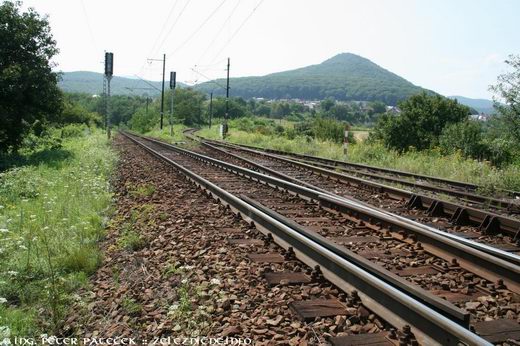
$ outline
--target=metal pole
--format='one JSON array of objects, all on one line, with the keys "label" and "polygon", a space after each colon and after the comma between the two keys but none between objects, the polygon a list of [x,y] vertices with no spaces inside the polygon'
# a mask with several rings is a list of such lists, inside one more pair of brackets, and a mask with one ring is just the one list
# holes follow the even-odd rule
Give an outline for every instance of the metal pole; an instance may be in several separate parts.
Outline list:
[{"label": "metal pole", "polygon": [[146,99],[146,115],[148,115],[148,111],[149,101],[150,100],[148,96]]},{"label": "metal pole", "polygon": [[110,88],[111,76],[107,76],[107,107],[106,105],[107,111],[107,116],[106,114],[107,120],[107,134],[109,140],[111,136],[111,130],[110,104]]},{"label": "metal pole", "polygon": [[111,128],[110,109],[109,104],[110,106],[110,84],[113,74],[113,53],[109,52],[105,52],[105,69],[104,74],[106,78],[107,82],[107,87],[106,110],[106,116],[107,136],[109,140],[111,136]]},{"label": "metal pole", "polygon": [[173,111],[174,99],[174,95],[176,84],[176,72],[171,70],[170,75],[170,82],[171,96],[170,115],[170,136],[174,137],[173,136]]},{"label": "metal pole", "polygon": [[229,108],[229,88],[230,90],[229,84],[230,64],[230,59],[228,56],[227,71],[227,75],[226,94],[226,106],[224,124],[222,134],[223,132],[223,138],[225,138],[227,134],[228,130],[228,124],[227,124]]},{"label": "metal pole", "polygon": [[209,127],[211,130],[212,122],[212,102],[213,92],[211,92],[210,95],[210,103],[209,120]]},{"label": "metal pole", "polygon": [[346,156],[348,153],[348,143],[349,127],[350,129],[349,125],[347,125],[345,126],[344,135],[344,140],[343,147],[344,155]]},{"label": "metal pole", "polygon": [[167,55],[163,54],[163,65],[162,82],[161,101],[161,112],[160,127],[161,131],[163,129],[163,125],[164,107],[164,92],[165,74],[165,62],[166,56]]},{"label": "metal pole", "polygon": [[103,77],[103,97],[102,101],[103,113],[103,128],[106,132],[107,128],[107,84],[107,80],[105,74]]},{"label": "metal pole", "polygon": [[174,93],[175,89],[172,89],[171,92],[171,97],[170,114],[170,136],[174,137],[173,136],[173,113],[174,97]]}]

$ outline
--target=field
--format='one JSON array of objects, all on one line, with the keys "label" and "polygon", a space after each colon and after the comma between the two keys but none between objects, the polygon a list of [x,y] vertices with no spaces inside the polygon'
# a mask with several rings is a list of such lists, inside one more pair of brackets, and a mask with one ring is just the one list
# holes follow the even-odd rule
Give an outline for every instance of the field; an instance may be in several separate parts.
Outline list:
[{"label": "field", "polygon": [[[483,193],[491,192],[495,189],[501,189],[520,190],[520,167],[513,165],[502,168],[497,168],[488,163],[465,158],[458,153],[446,156],[441,155],[440,151],[435,149],[427,151],[412,151],[402,154],[386,148],[380,144],[363,141],[349,145],[348,156],[344,155],[342,146],[333,142],[297,137],[291,140],[283,136],[273,135],[266,135],[256,132],[246,132],[231,128],[228,139],[230,142],[323,157],[338,160],[342,160],[395,169],[474,183],[480,185]],[[197,133],[204,137],[212,139],[219,139],[218,124],[209,129],[205,127]]]},{"label": "field", "polygon": [[10,168],[0,174],[0,255],[2,259],[0,273],[0,339],[11,336],[36,336],[43,332],[49,333],[58,330],[77,289],[86,285],[88,276],[95,271],[102,258],[97,243],[104,235],[105,218],[109,216],[112,196],[109,186],[109,179],[116,161],[116,156],[111,150],[105,135],[101,131],[85,129],[81,131],[74,131],[74,137],[63,139],[61,148],[57,147],[25,152],[10,163],[20,162],[20,166]]}]

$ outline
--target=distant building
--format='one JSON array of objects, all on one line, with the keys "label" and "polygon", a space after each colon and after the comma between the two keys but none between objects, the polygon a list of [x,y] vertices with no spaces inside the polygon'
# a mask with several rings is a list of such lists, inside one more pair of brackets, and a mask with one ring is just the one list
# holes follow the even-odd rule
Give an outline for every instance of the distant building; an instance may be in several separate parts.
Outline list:
[{"label": "distant building", "polygon": [[479,113],[475,114],[471,114],[470,117],[471,119],[479,121],[488,121],[490,117],[488,114],[482,113],[478,114]]},{"label": "distant building", "polygon": [[394,106],[386,106],[386,112],[392,114],[397,115],[401,113],[401,111],[398,107]]}]

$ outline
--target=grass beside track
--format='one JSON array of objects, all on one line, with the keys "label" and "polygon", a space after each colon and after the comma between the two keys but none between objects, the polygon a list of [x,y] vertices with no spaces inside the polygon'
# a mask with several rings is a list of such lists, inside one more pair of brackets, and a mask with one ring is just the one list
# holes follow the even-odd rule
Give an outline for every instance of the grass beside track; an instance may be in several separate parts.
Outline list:
[{"label": "grass beside track", "polygon": [[[342,146],[333,142],[314,139],[309,140],[303,137],[298,137],[291,139],[282,136],[266,135],[254,132],[250,133],[231,128],[229,134],[228,141],[233,143],[251,145],[266,148],[322,157],[337,160],[342,160],[417,173],[473,183],[481,186],[482,193],[490,193],[499,188],[520,191],[520,167],[516,165],[511,165],[501,169],[494,167],[489,163],[465,158],[458,154],[443,156],[438,150],[420,151],[412,151],[400,154],[396,151],[387,149],[383,145],[360,142],[349,146],[348,156],[344,156]],[[201,129],[197,134],[210,139],[219,139],[218,126],[214,126],[210,129],[206,128]]]},{"label": "grass beside track", "polygon": [[170,143],[175,142],[180,142],[186,140],[182,132],[184,130],[188,127],[178,124],[173,126],[173,136],[170,135],[170,125],[165,125],[162,130],[158,128],[156,128],[144,134],[144,135],[157,138]]},{"label": "grass beside track", "polygon": [[6,337],[23,336],[37,336],[41,333],[54,333],[60,326],[67,311],[67,307],[74,298],[73,292],[87,283],[87,277],[95,271],[101,260],[101,255],[97,243],[104,235],[104,215],[108,215],[112,197],[109,187],[109,179],[116,161],[116,155],[111,149],[105,135],[100,130],[92,133],[84,133],[77,137],[64,139],[60,149],[47,150],[45,158],[36,164],[27,164],[0,172],[0,341]]}]

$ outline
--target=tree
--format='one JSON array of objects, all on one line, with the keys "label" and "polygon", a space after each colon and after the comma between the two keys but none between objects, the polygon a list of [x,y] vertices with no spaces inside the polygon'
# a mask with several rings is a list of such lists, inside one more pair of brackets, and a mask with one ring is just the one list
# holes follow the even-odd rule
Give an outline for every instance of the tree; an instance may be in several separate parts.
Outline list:
[{"label": "tree", "polygon": [[443,130],[439,140],[440,147],[445,154],[450,154],[459,151],[466,157],[470,157],[480,159],[487,154],[487,149],[484,143],[483,144],[482,129],[480,123],[472,120],[468,120],[448,125]]},{"label": "tree", "polygon": [[329,97],[320,102],[320,108],[323,112],[327,112],[335,105],[335,101],[333,98]]},{"label": "tree", "polygon": [[291,113],[291,107],[289,103],[285,101],[272,102],[271,115],[274,118],[283,118],[287,116]]},{"label": "tree", "polygon": [[[228,115],[229,119],[234,119],[242,117],[247,114],[247,110],[245,105],[237,99],[233,98],[230,98],[228,104]],[[216,118],[225,118],[226,108],[226,99],[223,97],[218,97],[213,100],[213,116]]]},{"label": "tree", "polygon": [[429,148],[438,144],[439,138],[443,130],[447,125],[457,123],[466,120],[469,114],[469,108],[459,104],[456,100],[452,100],[438,95],[429,95],[424,92],[399,103],[399,107],[402,112],[398,115],[386,114],[380,117],[372,135],[373,138],[382,140],[387,146],[402,151],[412,147],[420,150]]},{"label": "tree", "polygon": [[[205,99],[205,95],[190,88],[180,88],[175,90],[174,97],[174,105],[173,110],[175,119],[186,125],[202,124],[204,123],[203,114],[203,103]],[[171,91],[165,96],[165,100],[170,100]],[[168,113],[165,113],[166,124],[168,117]]]},{"label": "tree", "polygon": [[74,123],[78,124],[93,125],[102,125],[102,117],[98,114],[87,110],[79,104],[74,102],[66,101],[63,106],[63,109],[59,116],[54,123],[57,125],[64,125]]},{"label": "tree", "polygon": [[517,139],[520,138],[520,55],[510,55],[508,60],[504,62],[514,69],[512,71],[498,76],[498,81],[496,85],[490,87],[490,90],[495,93],[494,100],[494,106],[497,110],[501,119],[504,123],[510,137]]},{"label": "tree", "polygon": [[377,114],[381,114],[386,112],[386,106],[383,102],[377,101],[370,103],[371,110],[370,115]]},{"label": "tree", "polygon": [[26,12],[20,13],[21,3],[7,1],[0,5],[0,151],[5,151],[19,147],[23,138],[29,131],[32,125],[36,123],[47,123],[60,114],[62,107],[62,96],[57,84],[59,75],[52,70],[51,58],[57,54],[58,50],[51,34],[49,23],[46,17],[41,17],[31,8]]}]

